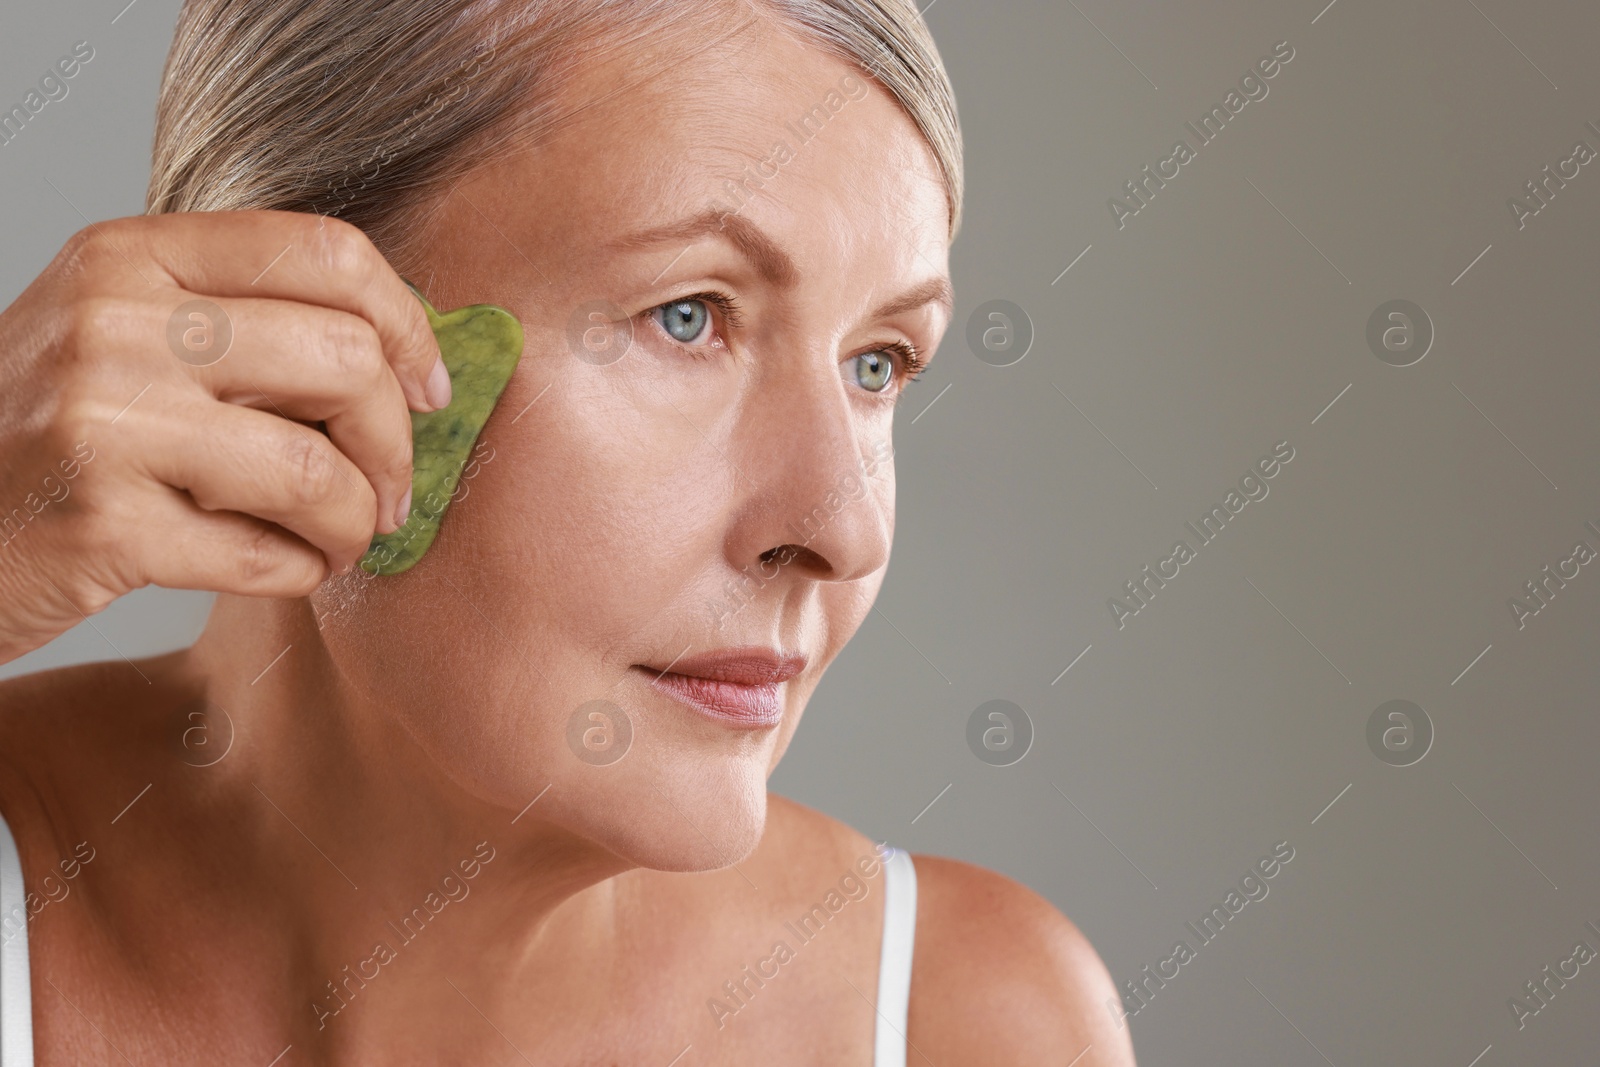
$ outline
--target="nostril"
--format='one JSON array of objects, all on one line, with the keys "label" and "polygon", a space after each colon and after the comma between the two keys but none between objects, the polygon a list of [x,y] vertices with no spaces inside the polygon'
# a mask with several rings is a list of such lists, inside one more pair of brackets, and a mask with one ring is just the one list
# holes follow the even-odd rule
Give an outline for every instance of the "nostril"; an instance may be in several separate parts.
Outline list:
[{"label": "nostril", "polygon": [[831,572],[832,566],[816,552],[802,545],[791,543],[787,543],[760,553],[759,561],[765,567],[770,567],[775,564],[778,569],[800,562],[804,568],[823,573]]}]

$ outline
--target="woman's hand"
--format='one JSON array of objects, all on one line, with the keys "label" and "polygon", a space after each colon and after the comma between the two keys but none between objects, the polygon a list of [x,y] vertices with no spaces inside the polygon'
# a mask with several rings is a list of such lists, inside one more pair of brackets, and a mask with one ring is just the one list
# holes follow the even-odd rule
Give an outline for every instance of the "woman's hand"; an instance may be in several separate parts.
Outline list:
[{"label": "woman's hand", "polygon": [[38,647],[133,589],[149,584],[269,597],[301,597],[358,560],[374,534],[395,530],[410,507],[412,440],[408,410],[432,411],[449,403],[449,380],[420,303],[359,228],[335,219],[293,212],[246,211],[133,217],[92,224],[74,237],[0,319],[0,615],[0,663]]}]

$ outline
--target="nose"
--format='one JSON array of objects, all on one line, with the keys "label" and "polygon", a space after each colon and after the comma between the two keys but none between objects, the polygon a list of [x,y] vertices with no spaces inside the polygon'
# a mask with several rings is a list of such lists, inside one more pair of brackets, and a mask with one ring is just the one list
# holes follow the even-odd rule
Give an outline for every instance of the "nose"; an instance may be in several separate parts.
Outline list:
[{"label": "nose", "polygon": [[729,562],[735,570],[773,580],[781,572],[818,581],[849,582],[873,574],[888,563],[894,524],[894,478],[889,418],[870,411],[850,397],[836,365],[821,355],[804,361],[804,372],[773,375],[747,409],[738,440],[739,496],[725,544]]}]

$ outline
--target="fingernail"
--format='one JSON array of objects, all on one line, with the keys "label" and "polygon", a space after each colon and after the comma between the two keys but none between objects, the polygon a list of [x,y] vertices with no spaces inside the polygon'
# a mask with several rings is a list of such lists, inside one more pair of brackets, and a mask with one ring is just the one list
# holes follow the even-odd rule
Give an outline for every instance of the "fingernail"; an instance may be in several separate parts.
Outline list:
[{"label": "fingernail", "polygon": [[399,504],[395,514],[395,521],[397,528],[404,525],[408,518],[411,506],[412,496],[412,489],[408,487],[405,493]]},{"label": "fingernail", "polygon": [[451,383],[448,371],[440,357],[434,364],[425,387],[425,396],[435,410],[442,409],[448,406],[452,397]]}]

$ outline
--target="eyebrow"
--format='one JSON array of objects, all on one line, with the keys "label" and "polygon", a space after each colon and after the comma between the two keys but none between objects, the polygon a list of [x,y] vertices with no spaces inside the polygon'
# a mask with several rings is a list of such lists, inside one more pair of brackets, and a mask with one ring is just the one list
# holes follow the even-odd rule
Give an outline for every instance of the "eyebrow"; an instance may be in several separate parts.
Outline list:
[{"label": "eyebrow", "polygon": [[611,244],[617,250],[635,250],[670,241],[691,242],[707,235],[721,232],[751,261],[764,281],[776,286],[789,287],[798,283],[799,272],[792,259],[756,225],[741,216],[712,209],[680,221],[626,235]]},{"label": "eyebrow", "polygon": [[936,276],[921,283],[902,295],[880,306],[871,317],[875,319],[882,319],[919,309],[928,304],[938,304],[948,312],[953,310],[953,293],[950,281],[942,276]]},{"label": "eyebrow", "polygon": [[[799,282],[800,272],[792,259],[757,225],[740,215],[712,209],[679,221],[625,235],[610,244],[614,250],[638,250],[670,241],[690,242],[720,232],[753,264],[764,281],[777,287],[792,287]],[[877,308],[871,318],[881,319],[919,309],[931,303],[940,305],[948,312],[953,310],[954,299],[950,280],[936,275]]]}]

